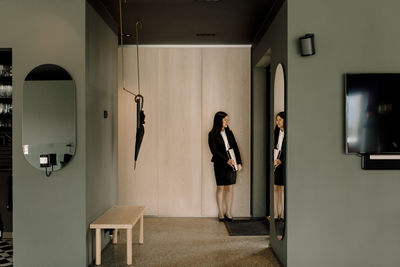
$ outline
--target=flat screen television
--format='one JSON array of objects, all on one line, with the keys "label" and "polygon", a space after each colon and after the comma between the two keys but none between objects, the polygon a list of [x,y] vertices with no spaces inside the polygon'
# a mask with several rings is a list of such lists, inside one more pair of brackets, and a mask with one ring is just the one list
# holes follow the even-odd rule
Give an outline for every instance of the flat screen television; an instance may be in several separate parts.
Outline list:
[{"label": "flat screen television", "polygon": [[380,155],[389,154],[400,154],[400,74],[368,74],[345,74],[346,124],[346,154],[376,154]]}]

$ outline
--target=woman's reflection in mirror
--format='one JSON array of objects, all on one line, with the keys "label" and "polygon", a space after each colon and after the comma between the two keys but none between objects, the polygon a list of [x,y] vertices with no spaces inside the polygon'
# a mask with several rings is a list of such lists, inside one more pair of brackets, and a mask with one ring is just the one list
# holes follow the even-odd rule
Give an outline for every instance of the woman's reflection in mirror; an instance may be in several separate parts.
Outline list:
[{"label": "woman's reflection in mirror", "polygon": [[285,144],[284,140],[285,134],[284,128],[285,112],[279,112],[276,117],[276,124],[274,132],[274,216],[275,222],[284,220],[284,176],[285,154]]}]

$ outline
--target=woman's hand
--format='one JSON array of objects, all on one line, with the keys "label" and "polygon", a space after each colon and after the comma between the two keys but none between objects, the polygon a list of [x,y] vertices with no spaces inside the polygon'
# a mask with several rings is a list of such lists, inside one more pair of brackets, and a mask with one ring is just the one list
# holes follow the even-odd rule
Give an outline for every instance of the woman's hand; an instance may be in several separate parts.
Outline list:
[{"label": "woman's hand", "polygon": [[229,159],[227,163],[228,165],[233,166],[234,166],[235,162],[233,159]]},{"label": "woman's hand", "polygon": [[242,168],[241,164],[238,164],[237,167],[237,171],[240,172]]},{"label": "woman's hand", "polygon": [[276,167],[280,165],[282,163],[280,159],[276,159],[274,162],[274,167]]}]

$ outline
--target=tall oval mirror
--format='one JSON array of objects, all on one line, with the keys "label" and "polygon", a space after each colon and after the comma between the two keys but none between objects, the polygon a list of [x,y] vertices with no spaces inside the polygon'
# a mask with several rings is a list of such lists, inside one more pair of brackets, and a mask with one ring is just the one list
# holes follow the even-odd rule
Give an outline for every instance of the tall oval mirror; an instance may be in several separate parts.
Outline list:
[{"label": "tall oval mirror", "polygon": [[62,168],[70,161],[76,150],[76,118],[75,85],[73,80],[67,71],[57,65],[45,64],[34,68],[25,78],[23,89],[22,139],[23,151],[25,157],[28,162],[37,169],[46,170],[56,171]]},{"label": "tall oval mirror", "polygon": [[285,171],[286,159],[286,144],[285,137],[286,133],[285,128],[286,125],[285,120],[285,113],[284,109],[285,105],[284,101],[285,85],[284,69],[282,64],[278,64],[276,68],[274,82],[274,145],[273,143],[274,151],[274,157],[273,161],[274,171],[274,201],[273,199],[274,207],[274,224],[276,236],[278,240],[283,240],[285,229],[285,222],[286,215],[285,210]]}]

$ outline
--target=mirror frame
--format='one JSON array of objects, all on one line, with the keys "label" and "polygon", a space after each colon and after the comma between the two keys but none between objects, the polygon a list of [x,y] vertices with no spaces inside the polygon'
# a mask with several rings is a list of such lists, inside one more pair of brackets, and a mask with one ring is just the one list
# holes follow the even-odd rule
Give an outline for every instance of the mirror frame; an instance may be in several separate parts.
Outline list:
[{"label": "mirror frame", "polygon": [[[274,123],[274,127],[272,131],[272,135],[274,136],[274,133],[276,125],[276,118],[277,114],[275,114],[275,105],[276,107],[275,98],[275,94],[277,86],[280,86],[279,90],[283,90],[283,110],[279,110],[285,112],[284,125],[284,131],[285,129],[284,136],[283,145],[286,147],[287,141],[286,143],[287,137],[287,127],[286,104],[286,73],[284,68],[283,63],[279,62],[276,66],[274,76],[274,81],[273,88],[274,96],[273,100],[274,110],[274,115],[273,119]],[[286,165],[284,162],[283,169],[283,190],[284,194],[283,199],[283,210],[284,208],[283,220],[275,221],[275,213],[272,219],[274,223],[275,234],[275,238],[281,242],[285,236],[287,212],[286,205]],[[275,185],[275,172],[273,172],[272,179],[274,187]],[[274,196],[275,192],[273,190],[273,194],[272,201],[275,208],[275,200]],[[273,137],[273,141],[272,147],[275,148],[275,137]],[[283,85],[278,84],[278,79],[282,81]],[[272,169],[274,170],[273,163],[274,165],[274,159],[272,162]],[[285,150],[285,157],[287,157],[286,149]],[[278,207],[278,214],[279,212],[279,205]]]},{"label": "mirror frame", "polygon": [[[60,170],[70,163],[76,153],[77,145],[77,103],[76,99],[77,89],[75,81],[70,73],[61,66],[53,64],[41,64],[29,71],[24,80],[22,92],[22,150],[25,159],[29,164],[35,168],[46,172],[46,176],[50,176],[51,172]],[[68,116],[69,124],[63,126],[68,129],[72,128],[74,129],[68,130],[69,134],[66,139],[68,140],[59,144],[50,142],[41,144],[25,144],[27,133],[24,134],[24,128],[28,127],[24,121],[26,120],[26,116],[25,111],[27,107],[26,101],[27,101],[26,91],[29,85],[28,81],[47,81],[51,82],[60,81],[71,81],[71,85],[63,85],[66,89],[71,90],[69,98],[65,98],[70,102],[64,104],[69,104],[66,110],[70,112],[73,111],[72,115]],[[55,156],[56,163],[54,166],[42,167],[46,165],[39,163],[39,157],[37,163],[29,159],[27,155],[32,148],[28,146],[43,145],[43,144],[55,148],[50,151],[43,151],[43,152],[36,148],[35,147],[33,155],[37,156],[40,155],[40,161],[43,163],[44,156],[47,156],[47,161],[54,161],[54,154],[59,155],[63,153],[64,157],[64,161],[61,161],[61,157]],[[38,132],[45,133],[43,131],[54,132],[54,128],[52,129],[41,128]],[[52,103],[51,100],[46,103]],[[51,114],[51,112],[47,112],[47,114]],[[69,157],[65,157],[68,153]],[[64,88],[58,87],[62,90]],[[55,152],[52,155],[51,152]],[[64,152],[59,151],[64,150]]]}]

